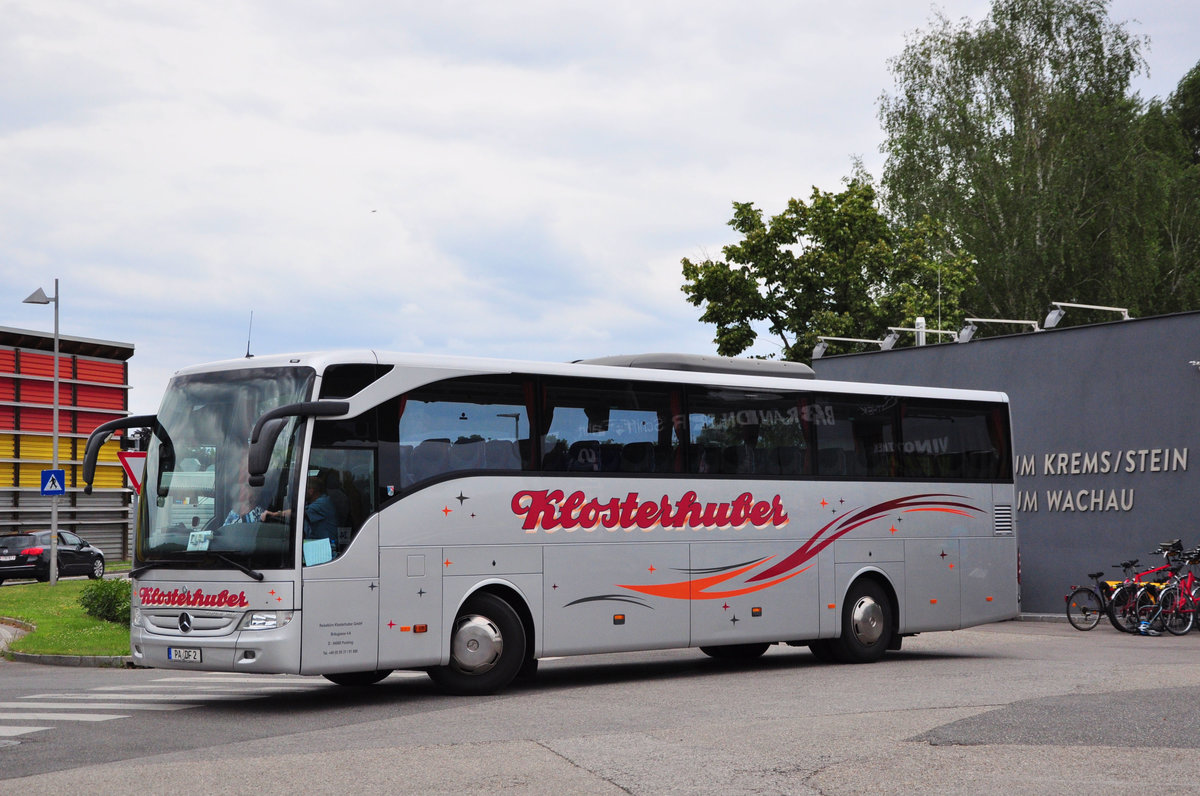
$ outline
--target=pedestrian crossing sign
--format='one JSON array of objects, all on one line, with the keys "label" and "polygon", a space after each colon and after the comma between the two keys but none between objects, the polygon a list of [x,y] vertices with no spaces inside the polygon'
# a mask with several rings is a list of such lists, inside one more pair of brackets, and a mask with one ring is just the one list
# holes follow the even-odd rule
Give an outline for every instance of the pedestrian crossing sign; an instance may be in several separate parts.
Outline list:
[{"label": "pedestrian crossing sign", "polygon": [[65,471],[62,469],[48,469],[41,471],[41,495],[48,496],[61,495],[65,493]]}]

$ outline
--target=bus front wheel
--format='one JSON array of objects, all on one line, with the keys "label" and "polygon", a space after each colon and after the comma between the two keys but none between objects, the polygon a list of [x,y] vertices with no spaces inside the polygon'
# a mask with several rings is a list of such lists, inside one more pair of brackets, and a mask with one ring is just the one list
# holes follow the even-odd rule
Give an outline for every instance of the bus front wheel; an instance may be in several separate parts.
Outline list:
[{"label": "bus front wheel", "polygon": [[882,587],[875,580],[863,579],[853,584],[846,596],[843,606],[841,636],[831,642],[832,651],[839,662],[848,663],[870,663],[880,659],[891,643],[893,631],[892,605]]},{"label": "bus front wheel", "polygon": [[450,693],[464,695],[478,695],[494,693],[509,685],[520,671],[525,659],[525,630],[518,614],[504,599],[490,593],[481,593],[473,596],[466,602],[454,623],[450,643],[450,661],[448,665],[429,669],[429,675],[442,689]]}]

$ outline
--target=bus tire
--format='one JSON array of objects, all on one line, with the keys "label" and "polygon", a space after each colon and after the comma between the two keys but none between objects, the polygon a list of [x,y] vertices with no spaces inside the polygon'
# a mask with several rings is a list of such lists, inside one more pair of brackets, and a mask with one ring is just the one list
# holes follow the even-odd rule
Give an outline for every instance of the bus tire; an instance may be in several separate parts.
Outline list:
[{"label": "bus tire", "polygon": [[365,687],[370,686],[384,679],[392,673],[391,669],[360,672],[347,672],[326,674],[322,676],[329,681],[342,687]]},{"label": "bus tire", "polygon": [[760,657],[766,652],[770,645],[769,643],[748,643],[742,644],[711,646],[700,646],[700,651],[711,658],[728,661],[748,661]]},{"label": "bus tire", "polygon": [[461,695],[481,695],[498,692],[513,681],[525,663],[525,630],[518,614],[505,600],[495,595],[484,592],[470,597],[455,620],[451,635],[449,664],[429,669],[429,677],[446,692]]},{"label": "bus tire", "polygon": [[810,651],[819,662],[826,663],[833,663],[838,661],[832,649],[831,639],[820,639],[809,642],[808,646]]},{"label": "bus tire", "polygon": [[534,657],[527,657],[519,670],[515,679],[520,682],[529,682],[535,680],[537,676],[539,665],[539,660]]},{"label": "bus tire", "polygon": [[891,603],[884,590],[876,581],[864,578],[855,582],[847,593],[842,612],[842,632],[839,638],[832,640],[831,648],[837,660],[843,663],[870,663],[881,659],[891,642],[893,632]]}]

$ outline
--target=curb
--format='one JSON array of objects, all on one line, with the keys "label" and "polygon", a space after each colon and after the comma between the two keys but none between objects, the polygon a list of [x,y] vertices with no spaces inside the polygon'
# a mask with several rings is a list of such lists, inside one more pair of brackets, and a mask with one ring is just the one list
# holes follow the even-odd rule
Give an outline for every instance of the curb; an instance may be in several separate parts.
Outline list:
[{"label": "curb", "polygon": [[1067,619],[1064,613],[1046,614],[1022,613],[1017,617],[1017,621],[1028,622],[1046,622],[1051,623],[1066,622]]},{"label": "curb", "polygon": [[35,629],[33,625],[7,617],[0,617],[0,653],[9,660],[27,663],[75,667],[119,668],[136,668],[131,656],[98,656],[33,654],[14,651],[8,648],[10,642]]}]

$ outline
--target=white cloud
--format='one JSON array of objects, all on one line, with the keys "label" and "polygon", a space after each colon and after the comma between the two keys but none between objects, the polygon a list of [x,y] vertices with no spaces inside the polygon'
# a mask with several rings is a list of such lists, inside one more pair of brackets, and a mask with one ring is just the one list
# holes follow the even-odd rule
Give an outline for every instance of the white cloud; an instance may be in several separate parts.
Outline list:
[{"label": "white cloud", "polygon": [[[350,346],[559,359],[652,349],[710,352],[712,334],[680,292],[679,258],[720,254],[733,201],[752,201],[772,214],[790,197],[837,189],[858,154],[875,173],[881,164],[876,101],[892,85],[885,61],[903,47],[903,34],[928,23],[928,5],[885,2],[520,2],[507,4],[380,2],[159,3],[130,0],[21,0],[6,4],[0,41],[0,308],[0,325],[48,329],[46,311],[19,303],[38,284],[62,278],[64,333],[132,342],[138,347],[131,368],[135,411],[151,411],[170,371],[187,363],[242,355],[251,310],[256,353]],[[1138,84],[1144,94],[1165,94],[1192,64],[1197,19],[1191,4],[1120,2],[1112,16],[1141,18],[1140,31],[1159,41],[1149,55],[1160,82]],[[974,0],[951,5],[948,15],[979,18],[989,4]]]}]

